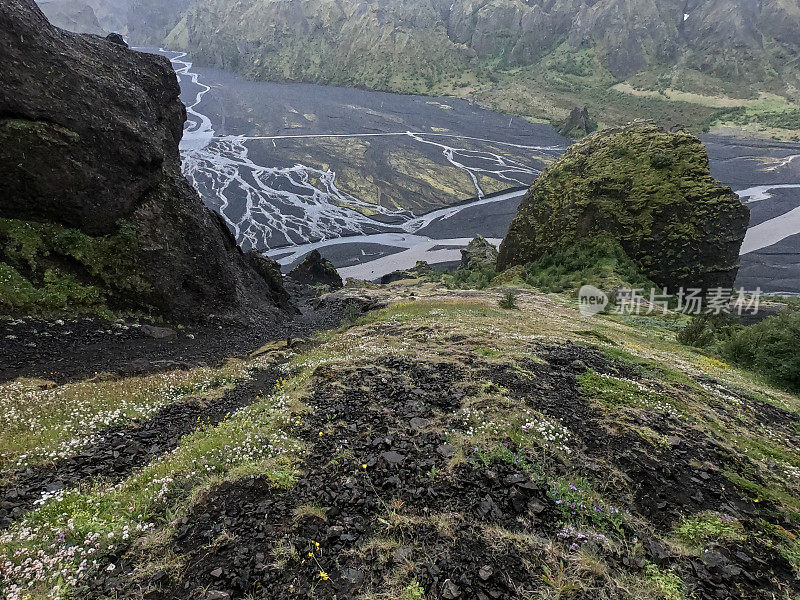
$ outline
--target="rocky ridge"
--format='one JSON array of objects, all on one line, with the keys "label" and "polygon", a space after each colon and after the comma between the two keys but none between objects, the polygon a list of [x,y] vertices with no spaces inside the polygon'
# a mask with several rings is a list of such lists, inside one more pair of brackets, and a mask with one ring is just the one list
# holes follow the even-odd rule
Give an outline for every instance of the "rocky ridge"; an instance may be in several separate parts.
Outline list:
[{"label": "rocky ridge", "polygon": [[[603,69],[620,81],[642,72],[691,88],[694,73],[737,84],[760,83],[786,91],[786,84],[798,86],[796,62],[800,48],[794,33],[800,23],[800,10],[795,3],[779,0],[756,3],[746,0],[714,0],[709,2],[677,0],[646,2],[639,0],[585,2],[581,0],[544,1],[492,0],[478,4],[468,0],[444,3],[433,0],[408,0],[391,4],[372,2],[356,4],[346,0],[326,0],[320,3],[287,5],[259,0],[248,0],[231,9],[221,0],[197,0],[171,32],[169,41],[189,49],[200,60],[263,78],[345,83],[387,89],[406,81],[456,76],[483,63],[498,68],[528,66],[549,59],[557,60],[565,47],[578,57],[589,52],[591,69]],[[565,69],[584,69],[575,61]],[[677,79],[667,72],[676,67]]]},{"label": "rocky ridge", "polygon": [[28,312],[40,307],[48,311],[103,307],[140,310],[182,320],[206,319],[212,316],[245,321],[265,317],[273,319],[289,305],[277,265],[254,254],[243,256],[223,222],[203,206],[196,192],[181,175],[178,148],[185,116],[174,71],[166,58],[135,52],[111,39],[67,32],[51,26],[32,0],[11,0],[0,7],[0,60],[5,65],[0,76],[0,236],[3,241],[0,268],[6,282],[0,302],[6,312]]}]

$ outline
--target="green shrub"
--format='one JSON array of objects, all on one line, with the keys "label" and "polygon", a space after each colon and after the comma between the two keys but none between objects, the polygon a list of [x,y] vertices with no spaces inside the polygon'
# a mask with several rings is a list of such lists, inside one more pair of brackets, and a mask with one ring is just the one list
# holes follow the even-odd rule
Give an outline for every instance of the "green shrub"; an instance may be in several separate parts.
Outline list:
[{"label": "green shrub", "polygon": [[498,303],[501,308],[507,310],[517,309],[518,307],[516,303],[516,293],[510,290],[509,289],[504,296]]},{"label": "green shrub", "polygon": [[800,324],[800,311],[787,311],[756,324],[730,332],[729,336],[720,343],[719,351],[730,362],[752,370],[762,375],[774,384],[796,391],[800,391]]},{"label": "green shrub", "polygon": [[344,324],[352,324],[356,322],[362,315],[361,307],[357,302],[353,301],[348,301],[343,305],[344,317]]},{"label": "green shrub", "polygon": [[452,273],[435,273],[429,276],[429,279],[440,282],[450,289],[486,289],[497,274],[494,266],[482,265],[471,269],[460,268]]},{"label": "green shrub", "polygon": [[677,340],[682,344],[700,348],[709,347],[722,337],[728,335],[735,326],[733,319],[727,315],[720,315],[704,314],[696,316],[679,331],[677,335]]},{"label": "green shrub", "polygon": [[586,284],[608,291],[620,285],[627,285],[631,287],[649,289],[657,286],[644,277],[635,263],[625,252],[619,244],[605,238],[600,237],[580,242],[566,249],[547,252],[537,260],[526,264],[524,278],[526,283],[544,292],[561,292],[577,289]]}]

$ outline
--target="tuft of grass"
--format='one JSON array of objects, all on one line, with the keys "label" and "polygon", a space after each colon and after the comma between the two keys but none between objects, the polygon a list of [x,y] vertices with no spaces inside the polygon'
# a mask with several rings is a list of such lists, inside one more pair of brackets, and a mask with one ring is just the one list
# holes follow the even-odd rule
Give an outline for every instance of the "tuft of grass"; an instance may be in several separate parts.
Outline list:
[{"label": "tuft of grass", "polygon": [[425,591],[423,586],[415,579],[402,589],[402,598],[405,600],[424,600],[425,596]]},{"label": "tuft of grass", "polygon": [[587,526],[606,533],[622,533],[627,514],[625,510],[608,502],[593,490],[587,479],[581,477],[571,480],[564,476],[552,481],[548,495],[554,502],[557,511],[561,514],[564,524],[569,525]]},{"label": "tuft of grass", "polygon": [[673,527],[673,536],[690,549],[695,550],[701,549],[710,542],[721,540],[742,540],[746,537],[742,526],[737,519],[728,515],[712,512],[706,512],[689,517],[685,517]]},{"label": "tuft of grass", "polygon": [[590,370],[577,378],[584,394],[610,408],[617,408],[625,406],[632,407],[638,407],[672,413],[677,411],[670,400],[665,396],[656,392],[639,382],[603,374]]},{"label": "tuft of grass", "polygon": [[663,600],[686,600],[686,591],[684,583],[680,577],[674,572],[663,570],[653,563],[648,563],[645,567],[644,572],[647,581]]}]

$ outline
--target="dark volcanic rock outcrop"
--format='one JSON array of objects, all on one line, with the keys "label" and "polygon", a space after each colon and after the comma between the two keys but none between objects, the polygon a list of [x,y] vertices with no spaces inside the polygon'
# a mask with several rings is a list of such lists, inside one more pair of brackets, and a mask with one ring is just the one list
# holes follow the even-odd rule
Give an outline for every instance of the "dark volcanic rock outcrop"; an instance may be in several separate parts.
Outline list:
[{"label": "dark volcanic rock outcrop", "polygon": [[485,267],[494,267],[496,263],[498,254],[497,248],[489,243],[483,236],[478,236],[469,242],[467,246],[461,250],[461,259],[460,268],[473,270]]},{"label": "dark volcanic rock outcrop", "polygon": [[598,124],[590,118],[587,106],[582,109],[575,107],[565,121],[558,124],[557,129],[562,135],[569,137],[582,137],[591,133],[597,129]]},{"label": "dark volcanic rock outcrop", "polygon": [[404,280],[421,278],[433,272],[427,261],[417,261],[414,267],[408,269],[396,270],[381,277],[379,282],[383,285]]},{"label": "dark volcanic rock outcrop", "polygon": [[292,269],[288,276],[298,282],[307,285],[324,285],[328,286],[332,289],[338,289],[344,286],[341,278],[333,264],[322,256],[318,250],[314,250],[306,255],[300,263]]},{"label": "dark volcanic rock outcrop", "polygon": [[57,281],[68,289],[87,289],[113,306],[150,310],[170,317],[192,320],[212,315],[251,319],[274,311],[275,305],[289,306],[279,275],[263,258],[242,254],[222,221],[204,207],[190,184],[181,176],[178,148],[185,116],[176,76],[166,58],[131,51],[121,44],[97,36],[72,34],[52,26],[31,0],[4,0],[0,6],[0,177],[0,266],[26,294],[0,294],[13,312],[27,309],[30,298],[46,295],[42,290]]},{"label": "dark volcanic rock outcrop", "polygon": [[707,154],[699,139],[685,132],[669,133],[649,124],[633,124],[622,128],[604,131],[589,137],[573,146],[538,178],[524,198],[500,248],[498,268],[502,270],[539,259],[546,253],[566,249],[576,244],[599,238],[617,243],[649,279],[676,292],[679,287],[695,288],[732,287],[738,268],[738,254],[749,220],[749,211],[732,192],[711,177]]}]

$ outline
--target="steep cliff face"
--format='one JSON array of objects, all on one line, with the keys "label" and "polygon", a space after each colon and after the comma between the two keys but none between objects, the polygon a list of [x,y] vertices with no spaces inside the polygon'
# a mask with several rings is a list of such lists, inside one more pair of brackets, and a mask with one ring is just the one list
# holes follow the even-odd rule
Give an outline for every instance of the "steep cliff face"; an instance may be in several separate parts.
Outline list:
[{"label": "steep cliff face", "polygon": [[66,32],[51,25],[31,0],[6,0],[0,7],[0,146],[0,266],[3,276],[0,300],[5,312],[23,312],[37,308],[56,309],[83,302],[89,307],[106,305],[148,310],[179,319],[203,319],[212,314],[246,319],[274,313],[275,305],[289,306],[278,274],[264,259],[242,255],[219,219],[204,208],[195,191],[181,175],[178,147],[185,115],[175,74],[166,58],[139,53],[109,39]]},{"label": "steep cliff face", "polygon": [[710,177],[708,158],[700,140],[686,133],[667,133],[651,125],[637,124],[595,134],[573,146],[538,178],[523,199],[500,249],[498,264],[500,270],[538,260],[547,254],[594,241],[620,246],[646,277],[676,293],[679,288],[732,288],[738,268],[738,254],[749,222],[749,211],[732,192]]},{"label": "steep cliff face", "polygon": [[82,0],[41,0],[37,3],[51,23],[59,27],[72,31],[102,35],[107,35],[107,31],[102,26],[92,5]]},{"label": "steep cliff face", "polygon": [[191,50],[193,57],[209,64],[239,71],[252,77],[279,80],[323,81],[330,84],[354,85],[378,89],[412,89],[415,84],[426,85],[469,69],[473,51],[448,39],[440,11],[430,1],[354,3],[349,0],[304,0],[300,2],[266,2],[247,0],[233,4],[215,1],[196,3],[167,39],[167,46]]},{"label": "steep cliff face", "polygon": [[794,0],[710,0],[596,0],[454,0],[405,0],[398,2],[335,0],[306,0],[295,2],[197,0],[169,38],[217,65],[236,68],[255,76],[321,80],[337,83],[345,79],[358,84],[381,78],[446,77],[469,67],[471,59],[489,60],[509,67],[534,64],[565,42],[575,51],[591,50],[614,77],[622,80],[640,71],[675,66],[730,80],[752,82],[797,80],[798,68],[792,63],[800,54],[796,33],[800,24],[800,9]]}]

